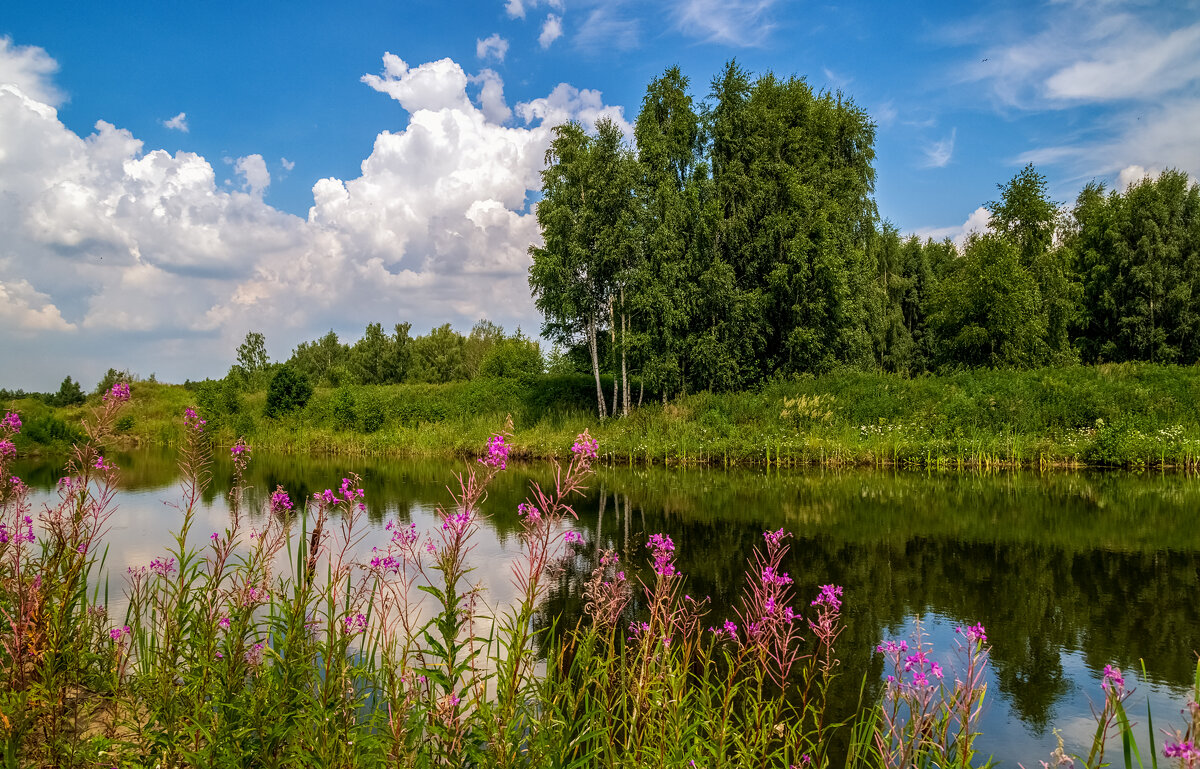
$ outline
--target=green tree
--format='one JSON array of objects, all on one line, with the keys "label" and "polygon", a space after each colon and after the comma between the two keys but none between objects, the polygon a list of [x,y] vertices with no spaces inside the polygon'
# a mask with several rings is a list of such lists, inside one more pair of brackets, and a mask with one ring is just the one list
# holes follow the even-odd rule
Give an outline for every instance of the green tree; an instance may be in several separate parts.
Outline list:
[{"label": "green tree", "polygon": [[515,335],[503,339],[491,347],[483,359],[479,367],[479,377],[512,378],[531,377],[542,373],[544,369],[542,357],[538,344],[524,336],[519,329]]},{"label": "green tree", "polygon": [[295,348],[287,363],[314,382],[328,386],[336,386],[353,381],[353,374],[350,365],[350,348],[339,341],[338,335],[332,330],[315,342],[303,342]]},{"label": "green tree", "polygon": [[963,254],[937,288],[935,307],[930,323],[939,340],[938,361],[942,366],[1026,367],[1041,364],[1047,355],[1045,340],[1045,315],[1040,312],[1037,281],[1023,265],[1017,247],[1007,238],[990,233],[970,237]]},{"label": "green tree", "polygon": [[311,397],[313,389],[308,377],[302,372],[296,370],[290,365],[286,364],[277,368],[271,379],[268,387],[264,415],[270,418],[277,417],[305,407]]},{"label": "green tree", "polygon": [[441,383],[466,379],[466,373],[463,354],[465,342],[465,338],[451,328],[450,323],[431,329],[430,334],[415,338],[411,346],[412,353],[410,375],[410,381],[425,383]]},{"label": "green tree", "polygon": [[52,395],[50,399],[50,404],[56,406],[68,406],[81,404],[85,402],[86,397],[80,385],[68,375],[62,382],[59,389],[56,394]]},{"label": "green tree", "polygon": [[463,347],[463,366],[467,378],[472,379],[479,375],[482,362],[493,348],[505,339],[503,328],[485,319],[481,319],[475,323],[465,341]]},{"label": "green tree", "polygon": [[395,363],[396,357],[390,349],[393,342],[383,331],[382,325],[378,323],[367,324],[363,337],[349,349],[347,364],[352,376],[358,383],[366,385],[379,385],[400,381]]},{"label": "green tree", "polygon": [[621,273],[631,260],[630,253],[637,248],[632,228],[636,213],[632,188],[634,176],[632,153],[624,145],[619,128],[609,119],[598,120],[595,137],[590,137],[578,123],[571,122],[556,127],[542,175],[543,197],[537,208],[537,219],[543,235],[544,246],[531,246],[530,287],[545,319],[542,334],[559,343],[570,344],[582,337],[588,343],[596,386],[600,418],[608,416],[600,380],[598,334],[608,319],[611,325],[613,300],[619,301]]},{"label": "green tree", "polygon": [[1059,206],[1048,197],[1046,178],[1029,163],[1006,184],[999,184],[1000,199],[983,204],[991,214],[989,228],[1017,246],[1022,264],[1037,281],[1039,290],[1039,312],[1044,316],[1047,346],[1051,357],[1060,363],[1070,363],[1077,358],[1071,344],[1071,330],[1078,317],[1081,292],[1073,263],[1073,251],[1055,245],[1054,236],[1059,224]]},{"label": "green tree", "polygon": [[268,369],[269,361],[265,346],[265,335],[255,331],[249,331],[243,342],[237,349],[237,365],[244,371],[250,387],[256,390],[264,385]]},{"label": "green tree", "polygon": [[1082,277],[1085,314],[1081,327],[1081,345],[1086,360],[1141,360],[1192,363],[1200,360],[1200,186],[1194,185],[1182,171],[1168,170],[1155,179],[1145,178],[1122,192],[1112,191],[1106,196],[1101,185],[1087,185],[1077,200],[1065,240],[1079,262]]},{"label": "green tree", "polygon": [[649,380],[652,388],[663,392],[683,390],[689,365],[690,334],[696,300],[695,274],[701,211],[698,199],[706,185],[707,167],[703,164],[700,122],[688,90],[689,81],[676,66],[670,68],[649,84],[635,126],[638,170],[639,233],[643,239],[641,255],[631,272],[628,304],[632,322],[630,344],[645,380]]},{"label": "green tree", "polygon": [[133,377],[128,370],[119,371],[114,368],[110,368],[100,380],[93,391],[92,395],[103,395],[109,391],[117,383],[122,383],[133,384]]}]

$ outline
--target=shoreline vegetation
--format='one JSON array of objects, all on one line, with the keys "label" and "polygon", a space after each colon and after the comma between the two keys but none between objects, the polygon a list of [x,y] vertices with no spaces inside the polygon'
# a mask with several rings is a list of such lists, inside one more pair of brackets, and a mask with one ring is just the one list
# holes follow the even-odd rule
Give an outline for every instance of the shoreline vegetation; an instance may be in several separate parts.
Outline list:
[{"label": "shoreline vegetation", "polygon": [[[258,451],[284,454],[407,457],[468,457],[511,417],[513,429],[509,445],[513,459],[542,460],[558,457],[578,433],[589,429],[604,445],[599,462],[624,466],[890,467],[948,469],[1032,468],[1037,469],[1124,468],[1196,469],[1200,464],[1200,368],[1186,366],[1128,363],[1018,370],[974,369],[951,374],[915,376],[847,370],[775,381],[750,392],[700,393],[644,402],[624,417],[596,418],[592,377],[584,375],[501,377],[437,384],[318,387],[301,403],[268,418],[269,390],[230,387],[227,380],[171,385],[151,381],[138,383],[139,398],[114,426],[115,439],[126,445],[177,445],[184,435],[173,416],[194,405],[217,441],[231,443],[241,436]],[[2,405],[25,413],[27,428],[15,441],[19,454],[61,455],[81,434],[78,425],[98,396],[78,406],[53,406],[36,399],[8,399]],[[611,398],[611,381],[601,382]]]},{"label": "shoreline vegetation", "polygon": [[[472,582],[475,537],[488,510],[486,488],[507,466],[512,451],[505,433],[493,433],[458,479],[430,532],[390,520],[382,532],[365,528],[364,491],[353,474],[335,488],[294,501],[279,487],[260,511],[243,506],[244,478],[253,450],[241,440],[218,448],[207,422],[191,407],[184,408],[179,446],[183,498],[172,543],[148,564],[129,564],[123,580],[129,609],[110,617],[108,594],[89,589],[91,574],[125,565],[106,563],[105,540],[121,470],[104,456],[117,425],[136,405],[128,384],[117,383],[91,408],[82,439],[72,445],[56,503],[32,517],[28,486],[5,471],[27,423],[9,410],[0,423],[0,643],[0,744],[5,767],[479,766],[484,767],[832,767],[993,766],[975,748],[987,693],[990,642],[983,624],[958,626],[950,660],[918,626],[910,638],[880,638],[868,670],[842,669],[843,587],[821,584],[810,602],[792,582],[787,530],[765,531],[748,562],[739,602],[725,618],[690,596],[669,535],[649,534],[643,558],[626,563],[573,528],[571,502],[590,483],[602,447],[586,430],[561,454],[552,485],[533,484],[518,510],[521,552],[512,569],[515,603],[494,608],[484,587]],[[1190,769],[1200,762],[1200,665],[1182,726],[1138,744],[1126,705],[1133,693],[1120,669],[1107,664],[1101,678],[1094,736],[1079,755],[1067,755],[1061,736],[1051,761],[1100,769],[1119,746],[1126,769],[1144,759]],[[583,589],[587,617],[573,627],[559,627],[542,610],[569,558],[588,558],[595,566]],[[195,512],[211,482],[215,451],[229,452],[233,474],[228,525],[210,535]],[[829,688],[842,676],[861,680],[857,703],[844,714],[832,705]]]}]

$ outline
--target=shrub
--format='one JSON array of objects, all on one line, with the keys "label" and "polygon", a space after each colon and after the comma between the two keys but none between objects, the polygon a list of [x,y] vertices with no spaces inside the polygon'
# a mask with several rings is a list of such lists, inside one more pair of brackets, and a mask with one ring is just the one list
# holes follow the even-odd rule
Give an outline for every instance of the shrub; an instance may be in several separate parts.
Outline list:
[{"label": "shrub", "polygon": [[304,407],[312,396],[313,388],[307,377],[286,364],[278,369],[272,377],[268,389],[264,416],[274,418]]}]

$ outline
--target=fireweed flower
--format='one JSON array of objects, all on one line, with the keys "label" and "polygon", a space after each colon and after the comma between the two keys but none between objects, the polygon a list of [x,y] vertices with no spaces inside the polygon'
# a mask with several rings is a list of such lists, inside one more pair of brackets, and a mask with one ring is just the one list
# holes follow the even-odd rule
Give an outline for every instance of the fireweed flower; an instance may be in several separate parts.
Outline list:
[{"label": "fireweed flower", "polygon": [[17,412],[6,412],[5,417],[0,422],[0,430],[5,430],[15,434],[21,431],[22,423]]},{"label": "fireweed flower", "polygon": [[574,531],[566,531],[563,537],[565,543],[570,544],[583,545],[583,539],[582,535]]},{"label": "fireweed flower", "polygon": [[783,539],[791,536],[790,532],[787,532],[782,528],[773,532],[764,532],[764,538],[768,544],[774,545],[778,545]]},{"label": "fireweed flower", "polygon": [[271,509],[273,513],[279,514],[293,510],[293,505],[287,493],[282,487],[277,485],[276,489],[271,496]]},{"label": "fireweed flower", "polygon": [[220,628],[227,630],[230,628],[231,622],[230,618],[226,617],[222,617],[217,623]]},{"label": "fireweed flower", "polygon": [[571,448],[573,454],[582,461],[595,460],[598,456],[598,441],[592,438],[586,429],[585,432],[580,434]]},{"label": "fireweed flower", "polygon": [[506,443],[503,435],[496,434],[488,441],[487,450],[487,456],[477,460],[482,464],[502,470],[506,469],[506,464],[510,449]]},{"label": "fireweed flower", "polygon": [[127,402],[130,398],[130,388],[128,383],[120,382],[113,385],[103,397],[103,402]]},{"label": "fireweed flower", "polygon": [[819,595],[810,603],[813,606],[825,607],[835,612],[840,611],[842,603],[840,599],[843,593],[843,587],[830,584],[821,586]]},{"label": "fireweed flower", "polygon": [[157,575],[163,578],[166,578],[176,571],[175,558],[162,559],[156,558],[149,564],[149,569]]},{"label": "fireweed flower", "polygon": [[112,641],[117,642],[121,641],[125,637],[131,634],[131,628],[128,626],[124,626],[120,628],[114,628],[109,631],[109,634]]},{"label": "fireweed flower", "polygon": [[200,418],[193,407],[186,407],[184,413],[184,423],[186,428],[195,432],[201,432],[206,424],[206,420]]},{"label": "fireweed flower", "polygon": [[457,534],[462,534],[468,527],[472,520],[471,512],[467,511],[463,511],[455,514],[448,515],[443,522],[443,530],[451,531]]},{"label": "fireweed flower", "polygon": [[652,535],[649,539],[647,547],[652,550],[652,556],[654,563],[654,572],[663,577],[670,577],[678,574],[672,562],[675,545],[669,536],[659,533]]},{"label": "fireweed flower", "polygon": [[523,502],[518,505],[517,510],[519,516],[531,524],[537,523],[541,519],[541,514],[537,507],[526,502]]},{"label": "fireweed flower", "polygon": [[0,460],[7,460],[15,456],[16,451],[14,443],[5,439],[0,442]]},{"label": "fireweed flower", "polygon": [[263,659],[264,642],[260,642],[253,645],[250,649],[245,652],[244,659],[251,667],[256,667],[262,663]]},{"label": "fireweed flower", "polygon": [[1200,764],[1200,750],[1194,742],[1186,740],[1180,740],[1176,742],[1169,742],[1164,747],[1164,756],[1168,758],[1179,758],[1181,765],[1190,769]]},{"label": "fireweed flower", "polygon": [[1111,665],[1106,665],[1103,671],[1101,687],[1106,691],[1112,690],[1117,693],[1124,692],[1125,681],[1119,668],[1115,668]]},{"label": "fireweed flower", "polygon": [[981,644],[986,643],[987,638],[984,626],[980,622],[975,625],[965,628],[957,627],[955,632],[968,638],[968,640],[977,642]]},{"label": "fireweed flower", "polygon": [[354,616],[348,616],[343,619],[343,629],[348,634],[356,634],[365,632],[367,625],[367,618],[363,613],[359,613]]},{"label": "fireweed flower", "polygon": [[106,471],[115,469],[115,466],[107,463],[105,459],[102,455],[98,455],[93,467],[98,470]]}]

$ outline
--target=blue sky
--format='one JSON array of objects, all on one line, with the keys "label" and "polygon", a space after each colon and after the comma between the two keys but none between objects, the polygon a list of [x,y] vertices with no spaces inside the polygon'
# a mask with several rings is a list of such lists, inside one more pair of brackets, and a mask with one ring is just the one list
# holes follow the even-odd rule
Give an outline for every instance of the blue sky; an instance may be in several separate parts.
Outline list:
[{"label": "blue sky", "polygon": [[527,247],[539,237],[529,207],[551,125],[564,119],[635,118],[648,79],[679,64],[701,99],[723,64],[734,57],[750,71],[804,76],[815,88],[842,89],[877,120],[877,198],[881,215],[906,232],[954,238],[987,222],[981,206],[1024,162],[1035,162],[1065,204],[1092,178],[1117,186],[1169,166],[1200,174],[1200,5],[1194,2],[890,3],[823,4],[780,0],[668,0],[658,3],[582,0],[489,0],[482,2],[243,3],[216,12],[197,4],[14,2],[0,16],[0,233],[0,353],[8,360],[0,386],[51,389],[68,373],[90,386],[110,365],[174,381],[224,374],[245,331],[263,330],[273,359],[331,328],[354,339],[368,322],[411,321],[418,334],[447,321],[464,331],[479,317],[535,332],[540,324],[525,282]]}]

